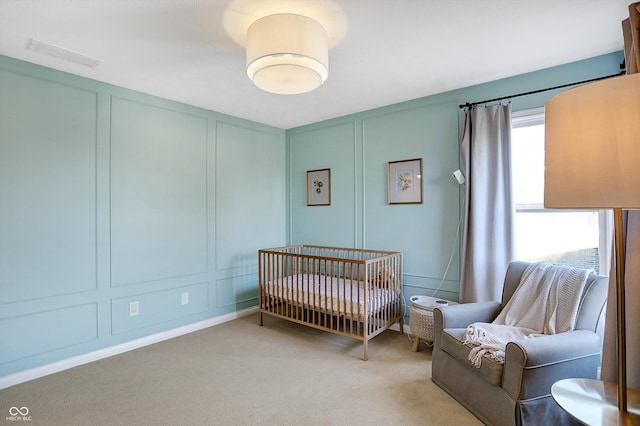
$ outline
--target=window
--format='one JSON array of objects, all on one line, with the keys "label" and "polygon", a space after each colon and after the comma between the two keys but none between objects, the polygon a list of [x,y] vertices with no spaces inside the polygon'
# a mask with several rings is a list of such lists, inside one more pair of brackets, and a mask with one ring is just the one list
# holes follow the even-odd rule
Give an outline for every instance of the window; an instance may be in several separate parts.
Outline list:
[{"label": "window", "polygon": [[544,112],[543,108],[512,113],[512,166],[514,201],[516,210],[515,223],[516,259],[526,261],[544,261],[584,268],[592,268],[598,273],[606,275],[609,269],[611,232],[610,212],[575,210],[556,210],[544,208]]}]

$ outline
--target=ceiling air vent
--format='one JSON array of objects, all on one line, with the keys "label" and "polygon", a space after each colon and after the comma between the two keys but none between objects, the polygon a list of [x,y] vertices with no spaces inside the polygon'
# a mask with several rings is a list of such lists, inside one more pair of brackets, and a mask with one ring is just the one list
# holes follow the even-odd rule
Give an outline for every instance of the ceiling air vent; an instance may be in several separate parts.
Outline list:
[{"label": "ceiling air vent", "polygon": [[28,49],[45,54],[90,67],[95,68],[100,64],[100,61],[94,58],[57,46],[32,38],[29,43]]}]

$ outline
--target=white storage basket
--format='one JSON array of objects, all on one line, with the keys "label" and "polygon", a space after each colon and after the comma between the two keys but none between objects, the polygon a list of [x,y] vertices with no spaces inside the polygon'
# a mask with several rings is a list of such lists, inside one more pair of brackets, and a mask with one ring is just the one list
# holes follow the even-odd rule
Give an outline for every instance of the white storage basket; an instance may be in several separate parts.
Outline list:
[{"label": "white storage basket", "polygon": [[413,351],[417,351],[421,338],[429,345],[433,344],[434,336],[434,327],[433,308],[440,306],[446,306],[449,304],[454,304],[456,303],[428,296],[412,296],[410,299],[412,303],[410,307],[410,324],[411,334],[415,336]]}]

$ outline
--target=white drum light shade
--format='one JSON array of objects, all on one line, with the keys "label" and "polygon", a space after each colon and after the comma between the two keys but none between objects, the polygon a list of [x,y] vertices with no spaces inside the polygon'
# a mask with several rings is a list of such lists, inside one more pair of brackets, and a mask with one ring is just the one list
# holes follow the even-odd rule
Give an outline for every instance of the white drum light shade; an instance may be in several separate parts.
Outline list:
[{"label": "white drum light shade", "polygon": [[328,78],[328,37],[325,28],[313,19],[301,15],[291,14],[276,14],[263,17],[254,22],[247,30],[246,45],[246,53],[247,73],[250,79],[261,89],[272,93],[283,94],[297,94],[312,91],[321,85]]}]

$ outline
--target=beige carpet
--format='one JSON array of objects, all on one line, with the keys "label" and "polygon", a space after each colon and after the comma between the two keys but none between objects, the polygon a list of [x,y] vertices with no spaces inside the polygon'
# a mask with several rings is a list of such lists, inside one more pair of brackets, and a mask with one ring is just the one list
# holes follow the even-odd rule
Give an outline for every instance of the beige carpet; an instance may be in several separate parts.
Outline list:
[{"label": "beige carpet", "polygon": [[265,327],[257,326],[257,314],[247,317],[14,386],[0,391],[0,421],[6,424],[26,424],[22,422],[6,420],[11,407],[28,407],[32,425],[434,425],[472,425],[481,423],[447,394],[431,382],[431,350],[423,344],[417,353],[411,351],[411,343],[406,335],[389,330],[369,342],[369,361],[362,361],[362,344],[354,340],[265,316]]}]

